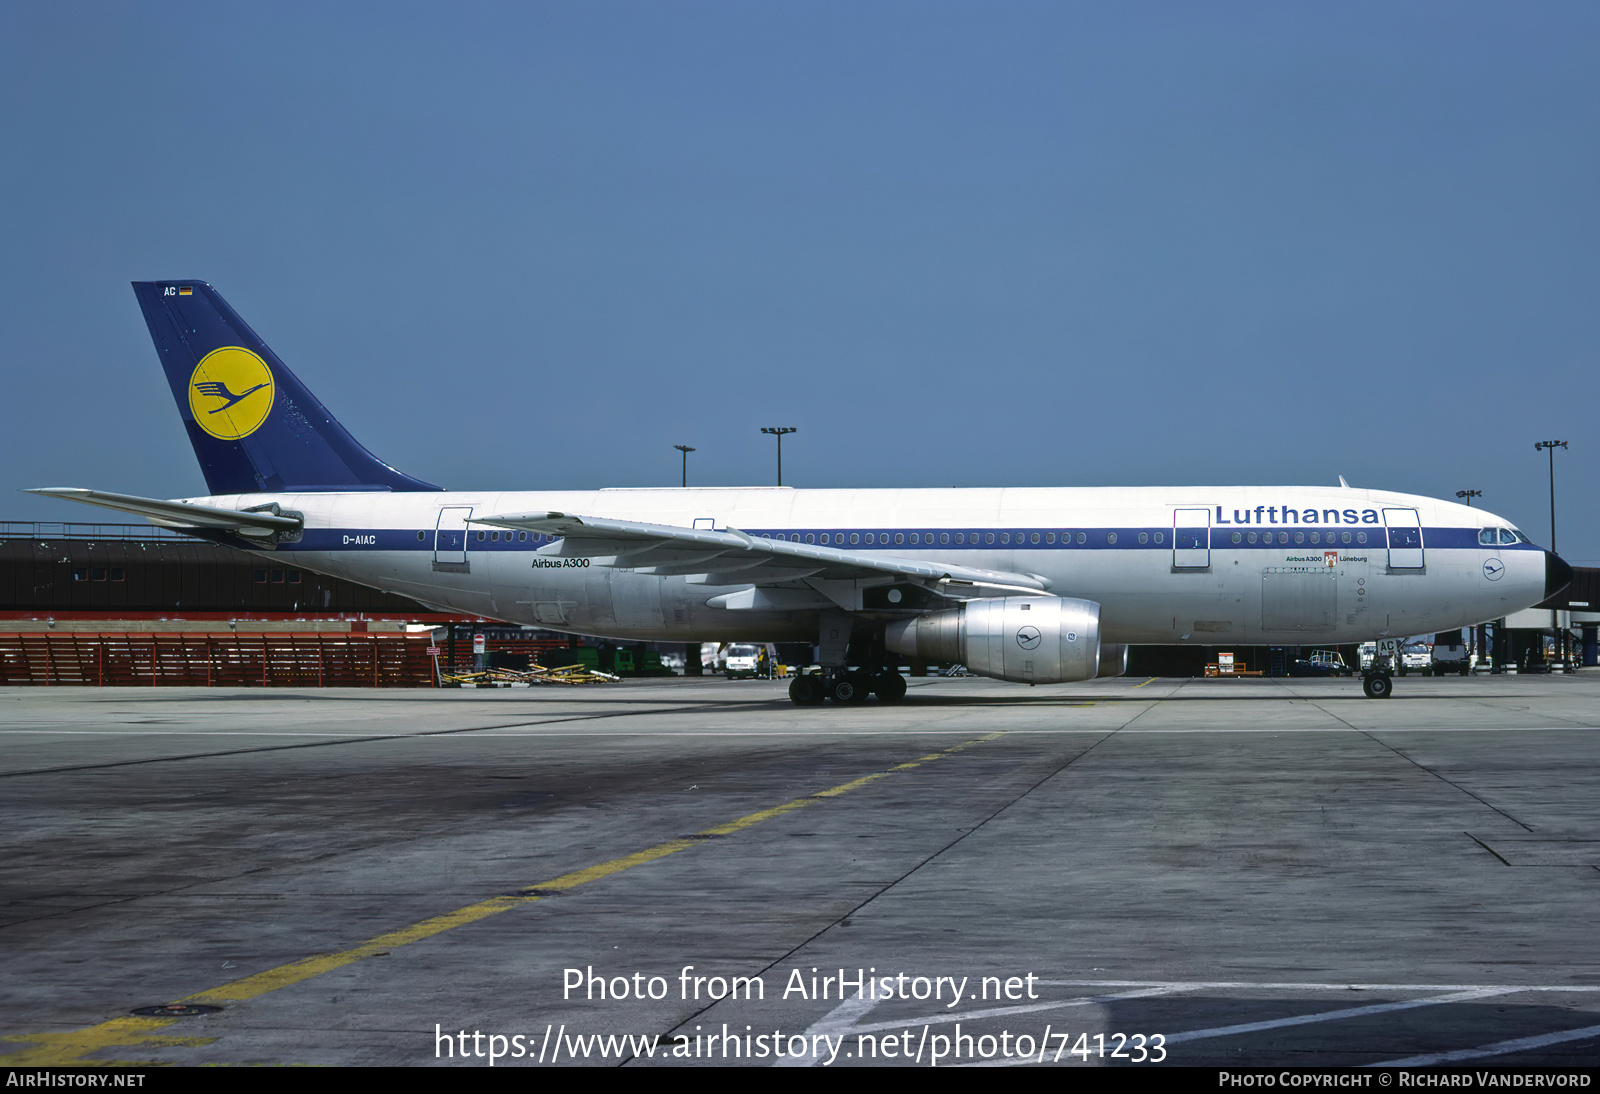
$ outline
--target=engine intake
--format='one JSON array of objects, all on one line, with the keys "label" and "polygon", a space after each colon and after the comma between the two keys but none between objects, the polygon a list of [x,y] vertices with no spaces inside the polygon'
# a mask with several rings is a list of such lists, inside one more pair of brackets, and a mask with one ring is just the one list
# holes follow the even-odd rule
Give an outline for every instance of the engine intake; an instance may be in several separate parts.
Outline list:
[{"label": "engine intake", "polygon": [[887,649],[915,659],[951,663],[959,662],[978,675],[1019,683],[1046,684],[1090,680],[1100,674],[1100,604],[1073,598],[1039,596],[971,600],[954,609],[930,613],[907,621],[890,624],[886,631]]}]

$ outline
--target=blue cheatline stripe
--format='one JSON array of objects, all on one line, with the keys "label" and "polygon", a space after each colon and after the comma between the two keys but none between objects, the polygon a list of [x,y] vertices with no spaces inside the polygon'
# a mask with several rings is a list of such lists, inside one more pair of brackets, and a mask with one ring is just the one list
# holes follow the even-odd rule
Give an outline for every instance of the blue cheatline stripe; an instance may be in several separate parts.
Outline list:
[{"label": "blue cheatline stripe", "polygon": [[[1173,529],[1166,527],[1132,527],[1056,528],[780,529],[747,530],[753,537],[789,540],[857,551],[911,551],[1032,550],[1053,551],[1098,550],[1172,551]],[[1250,529],[1212,528],[1210,550],[1387,550],[1383,527],[1275,528],[1270,525]],[[434,529],[416,529],[307,529],[299,541],[280,545],[279,551],[435,551]],[[558,539],[530,532],[471,533],[463,546],[470,552],[534,551]],[[1477,528],[1422,528],[1424,549],[1478,549]],[[1498,546],[1498,551],[1541,550],[1532,544]]]}]

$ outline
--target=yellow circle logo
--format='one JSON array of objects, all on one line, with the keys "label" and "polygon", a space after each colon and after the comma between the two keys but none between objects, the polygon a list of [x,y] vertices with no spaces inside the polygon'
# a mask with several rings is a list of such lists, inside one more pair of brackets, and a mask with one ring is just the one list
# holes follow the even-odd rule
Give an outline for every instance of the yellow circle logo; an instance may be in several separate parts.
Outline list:
[{"label": "yellow circle logo", "polygon": [[256,431],[268,417],[274,402],[274,381],[268,365],[257,355],[241,347],[223,347],[213,351],[200,361],[191,376],[189,392],[189,406],[195,422],[208,434],[221,440],[238,440]]}]

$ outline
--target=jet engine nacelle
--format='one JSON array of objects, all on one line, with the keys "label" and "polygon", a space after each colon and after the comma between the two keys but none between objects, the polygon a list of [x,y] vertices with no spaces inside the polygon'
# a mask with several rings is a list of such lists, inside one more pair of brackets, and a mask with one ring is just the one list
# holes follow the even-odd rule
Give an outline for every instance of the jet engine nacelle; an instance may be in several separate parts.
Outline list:
[{"label": "jet engine nacelle", "polygon": [[888,625],[885,642],[889,650],[920,660],[963,664],[974,674],[1020,683],[1041,684],[1084,681],[1095,678],[1100,672],[1100,605],[1086,600],[1048,596],[996,598],[967,601],[958,608],[930,613],[908,621]]}]

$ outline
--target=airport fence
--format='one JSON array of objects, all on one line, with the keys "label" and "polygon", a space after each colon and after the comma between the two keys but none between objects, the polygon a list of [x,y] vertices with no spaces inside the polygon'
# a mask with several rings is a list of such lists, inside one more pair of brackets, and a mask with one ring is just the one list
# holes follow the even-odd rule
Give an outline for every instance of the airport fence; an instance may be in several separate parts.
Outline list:
[{"label": "airport fence", "polygon": [[320,633],[250,634],[245,633],[0,633],[0,685],[157,686],[433,687],[436,682],[429,638],[381,634]]}]

